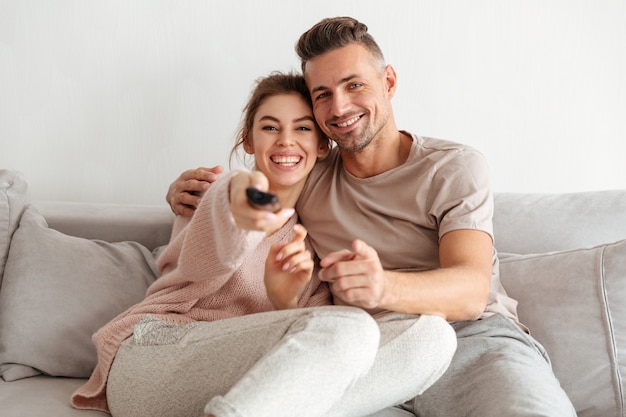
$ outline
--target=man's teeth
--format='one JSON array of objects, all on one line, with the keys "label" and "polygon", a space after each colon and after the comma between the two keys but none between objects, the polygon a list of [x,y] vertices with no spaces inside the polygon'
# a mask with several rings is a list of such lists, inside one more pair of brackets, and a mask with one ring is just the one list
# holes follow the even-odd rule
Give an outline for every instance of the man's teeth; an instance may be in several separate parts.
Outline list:
[{"label": "man's teeth", "polygon": [[341,123],[337,123],[337,126],[340,127],[346,127],[351,125],[357,121],[359,120],[359,116],[357,116],[347,121]]},{"label": "man's teeth", "polygon": [[302,157],[294,156],[274,156],[271,158],[273,162],[279,164],[283,166],[290,167],[295,165],[300,162],[301,158]]}]

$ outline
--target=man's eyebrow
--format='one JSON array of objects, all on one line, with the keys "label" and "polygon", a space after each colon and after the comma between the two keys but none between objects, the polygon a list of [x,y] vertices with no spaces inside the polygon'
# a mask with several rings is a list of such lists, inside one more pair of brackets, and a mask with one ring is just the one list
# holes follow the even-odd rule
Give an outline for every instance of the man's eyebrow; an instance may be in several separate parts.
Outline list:
[{"label": "man's eyebrow", "polygon": [[[357,74],[351,74],[339,80],[339,84],[342,84],[348,82],[353,79],[358,77]],[[321,85],[323,86],[318,86],[312,89],[311,91],[312,93],[325,90],[329,88],[328,87]]]},{"label": "man's eyebrow", "polygon": [[313,88],[311,91],[311,93],[313,93],[325,90],[326,89],[328,88],[324,86],[320,86]]}]

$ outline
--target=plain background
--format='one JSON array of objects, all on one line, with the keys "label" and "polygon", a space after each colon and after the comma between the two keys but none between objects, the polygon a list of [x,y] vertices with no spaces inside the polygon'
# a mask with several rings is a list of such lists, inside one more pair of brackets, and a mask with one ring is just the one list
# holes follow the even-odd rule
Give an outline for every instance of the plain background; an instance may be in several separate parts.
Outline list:
[{"label": "plain background", "polygon": [[17,169],[25,174],[34,200],[62,200],[163,205],[167,186],[185,169],[218,164],[226,165],[243,107],[255,79],[274,70],[300,70],[293,46],[301,33],[325,16],[350,15],[365,22],[399,76],[399,88],[393,101],[398,127],[415,133],[458,141],[479,148],[489,160],[495,191],[534,192],[563,192],[626,188],[626,2],[619,0],[454,0],[316,1],[203,0],[0,0],[0,168]]}]

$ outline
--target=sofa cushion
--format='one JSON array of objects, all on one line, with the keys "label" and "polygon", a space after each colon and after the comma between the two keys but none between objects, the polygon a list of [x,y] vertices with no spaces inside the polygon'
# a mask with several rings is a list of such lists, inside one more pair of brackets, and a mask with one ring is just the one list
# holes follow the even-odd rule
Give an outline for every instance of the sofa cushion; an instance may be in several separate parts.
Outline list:
[{"label": "sofa cushion", "polygon": [[73,408],[68,400],[76,389],[86,382],[86,379],[72,378],[56,378],[41,375],[12,382],[6,382],[0,379],[0,401],[1,407],[0,415],[6,417],[112,417],[107,413],[91,410],[81,410]]},{"label": "sofa cushion", "polygon": [[17,227],[21,215],[26,205],[29,201],[29,196],[27,183],[22,174],[12,170],[0,169],[0,286],[2,285],[3,273],[12,235]]},{"label": "sofa cushion", "polygon": [[69,236],[48,227],[46,221],[33,206],[28,206],[23,214],[10,246],[0,298],[0,375],[7,381],[42,373],[55,376],[89,377],[96,363],[96,353],[91,341],[91,335],[99,328],[131,305],[143,299],[147,288],[157,276],[154,257],[148,249],[135,242],[112,243]]},{"label": "sofa cushion", "polygon": [[626,265],[626,240],[585,249],[530,255],[515,255],[501,254],[501,280],[509,295],[518,301],[519,319],[529,328],[532,335],[544,346],[551,358],[555,374],[570,397],[580,417],[593,416],[621,416],[624,412],[623,405],[626,401],[622,388],[623,382],[621,375],[626,375]]}]

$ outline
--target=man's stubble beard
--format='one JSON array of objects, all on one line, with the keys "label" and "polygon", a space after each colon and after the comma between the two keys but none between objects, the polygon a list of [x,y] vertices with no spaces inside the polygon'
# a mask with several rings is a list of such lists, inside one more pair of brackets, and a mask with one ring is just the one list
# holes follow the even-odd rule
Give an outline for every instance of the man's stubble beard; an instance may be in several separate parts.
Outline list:
[{"label": "man's stubble beard", "polygon": [[337,145],[337,146],[342,152],[349,153],[359,153],[369,145],[373,139],[373,135],[359,135],[359,140],[353,141],[349,139],[349,137],[354,135],[347,135],[348,139],[340,140],[334,136],[332,139]]},{"label": "man's stubble beard", "polygon": [[[339,140],[336,136],[331,138],[336,144],[341,151],[346,153],[357,154],[361,152],[370,145],[374,139],[383,129],[387,121],[387,117],[385,117],[383,123],[376,129],[369,124],[360,135],[354,131],[342,137],[346,140]],[[357,140],[350,140],[355,136]]]}]

